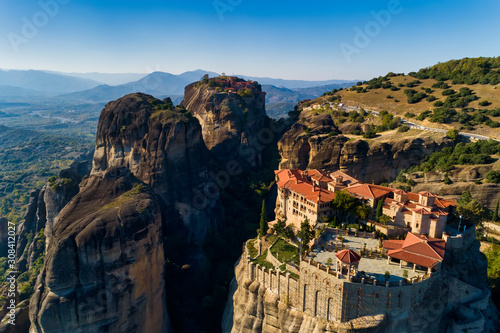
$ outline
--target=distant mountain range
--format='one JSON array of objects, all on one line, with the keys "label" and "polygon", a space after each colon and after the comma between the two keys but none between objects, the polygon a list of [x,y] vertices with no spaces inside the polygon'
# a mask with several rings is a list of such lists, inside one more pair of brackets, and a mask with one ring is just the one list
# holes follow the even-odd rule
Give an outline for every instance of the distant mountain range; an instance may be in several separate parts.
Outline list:
[{"label": "distant mountain range", "polygon": [[[175,103],[181,102],[185,86],[193,82],[201,79],[203,75],[207,74],[211,77],[220,75],[216,73],[202,70],[189,71],[178,75],[162,72],[154,72],[148,75],[131,73],[120,74],[98,73],[66,73],[32,70],[0,70],[0,97],[7,102],[9,97],[13,99],[18,98],[54,98],[66,102],[102,103],[117,99],[129,93],[140,92],[150,94],[158,98],[171,97]],[[353,86],[354,81],[336,80],[318,81],[290,80],[253,77],[237,75],[244,78],[257,81],[263,85],[263,89],[267,94],[266,102],[269,116],[274,117],[282,117],[295,106],[298,101],[305,99],[318,97],[325,92],[336,88]]]},{"label": "distant mountain range", "polygon": [[0,70],[0,86],[4,86],[6,90],[9,87],[21,88],[24,90],[16,92],[26,96],[30,94],[37,95],[56,95],[74,92],[89,89],[97,86],[101,83],[97,81],[64,75],[54,74],[36,70]]}]

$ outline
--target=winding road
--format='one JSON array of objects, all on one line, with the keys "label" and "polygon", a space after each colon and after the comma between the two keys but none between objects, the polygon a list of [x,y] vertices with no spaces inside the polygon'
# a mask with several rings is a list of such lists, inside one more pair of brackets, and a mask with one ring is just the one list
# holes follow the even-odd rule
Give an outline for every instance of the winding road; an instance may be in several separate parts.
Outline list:
[{"label": "winding road", "polygon": [[[401,122],[412,128],[431,131],[445,133],[447,133],[447,130],[432,128],[413,123],[409,121],[402,119]],[[459,134],[465,137],[467,137],[471,139],[480,140],[489,140],[500,141],[500,140],[493,138],[476,134],[463,132],[459,132]],[[360,110],[357,106],[352,107],[343,105],[342,108],[345,111],[358,111]],[[370,110],[366,110],[365,108],[365,111],[370,112],[375,115],[377,115],[380,113],[378,111]]]}]

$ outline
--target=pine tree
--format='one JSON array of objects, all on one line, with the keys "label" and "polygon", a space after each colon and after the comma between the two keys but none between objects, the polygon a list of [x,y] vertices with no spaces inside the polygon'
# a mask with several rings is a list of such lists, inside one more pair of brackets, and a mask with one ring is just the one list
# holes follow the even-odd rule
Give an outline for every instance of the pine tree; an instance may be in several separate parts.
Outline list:
[{"label": "pine tree", "polygon": [[260,236],[264,236],[267,234],[268,226],[267,214],[265,204],[265,200],[263,200],[262,204],[262,208],[260,220]]},{"label": "pine tree", "polygon": [[497,200],[496,206],[493,214],[492,221],[495,222],[498,220],[498,214],[499,204],[499,200]]}]

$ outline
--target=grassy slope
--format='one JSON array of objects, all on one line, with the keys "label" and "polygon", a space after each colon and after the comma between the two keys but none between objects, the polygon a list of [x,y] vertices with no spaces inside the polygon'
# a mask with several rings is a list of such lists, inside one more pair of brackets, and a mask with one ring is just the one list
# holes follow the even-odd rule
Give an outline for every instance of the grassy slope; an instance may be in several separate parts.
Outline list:
[{"label": "grassy slope", "polygon": [[[431,88],[434,92],[430,93],[443,102],[448,97],[441,94],[444,89],[432,88],[432,85],[438,81],[431,79],[426,79],[421,81],[422,83],[413,88],[401,87],[399,91],[393,91],[381,88],[377,89],[369,90],[365,93],[358,93],[355,91],[344,90],[337,93],[342,99],[342,103],[349,106],[355,105],[370,110],[380,111],[385,110],[403,117],[406,112],[411,112],[418,116],[421,113],[427,110],[433,110],[435,101],[428,103],[425,99],[418,103],[412,104],[407,103],[407,97],[404,93],[404,89],[413,89],[421,92],[421,87],[426,88]],[[445,82],[452,87],[448,88],[457,91],[463,87],[468,87],[480,98],[468,104],[469,106],[477,109],[495,109],[500,107],[500,87],[496,86],[476,84],[477,85],[467,85],[461,84],[455,85],[449,80]],[[419,123],[426,126],[445,129],[454,128],[460,129],[462,125],[458,123],[446,124],[432,123],[427,119],[421,122],[417,121],[413,118],[412,122]],[[478,125],[473,132],[484,135],[500,138],[500,129],[495,129],[482,125]],[[417,79],[409,76],[396,76],[389,79],[396,86],[400,83],[405,84]],[[491,105],[484,107],[479,106],[479,102],[485,100],[490,101]],[[495,121],[500,121],[500,117],[489,117]],[[395,97],[391,99],[386,98],[387,94]],[[399,103],[394,101],[399,99]],[[322,97],[319,101],[325,97]]]}]

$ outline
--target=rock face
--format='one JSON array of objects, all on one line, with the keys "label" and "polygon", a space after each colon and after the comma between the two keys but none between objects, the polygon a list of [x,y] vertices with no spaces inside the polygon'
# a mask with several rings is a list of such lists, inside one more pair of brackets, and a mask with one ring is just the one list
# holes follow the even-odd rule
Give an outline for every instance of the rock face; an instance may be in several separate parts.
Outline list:
[{"label": "rock face", "polygon": [[416,182],[416,186],[412,188],[415,192],[424,191],[428,191],[439,194],[445,197],[458,198],[467,190],[469,190],[473,198],[477,199],[480,203],[492,210],[494,210],[497,202],[500,198],[500,185],[492,183],[481,183],[477,184],[474,182],[483,180],[487,172],[493,169],[495,165],[491,164],[489,165],[470,165],[456,166],[456,168],[448,172],[449,179],[453,182],[450,184],[444,184],[445,173],[437,170],[425,173],[412,173],[407,176]]},{"label": "rock face", "polygon": [[418,138],[403,138],[389,142],[370,141],[359,139],[351,141],[346,136],[338,135],[339,131],[328,114],[315,115],[303,111],[298,120],[279,142],[278,147],[282,160],[279,168],[298,168],[302,169],[313,168],[334,170],[339,169],[364,182],[374,182],[378,183],[394,179],[398,174],[400,170],[419,163],[426,156],[445,147],[452,145],[452,141],[444,137],[436,141],[430,137]]},{"label": "rock face", "polygon": [[165,291],[163,279],[164,259],[162,236],[162,219],[159,205],[154,194],[149,187],[135,178],[128,169],[116,167],[102,172],[96,172],[81,183],[81,190],[59,214],[53,226],[53,241],[49,242],[46,254],[44,267],[38,278],[36,290],[30,302],[30,332],[132,332],[166,332],[168,328],[168,316],[165,304]]},{"label": "rock face", "polygon": [[138,178],[151,186],[156,193],[160,195],[165,216],[169,216],[169,221],[165,226],[166,230],[182,230],[189,241],[203,241],[208,232],[217,228],[217,220],[220,214],[218,194],[206,194],[206,188],[210,185],[209,168],[209,153],[204,143],[201,128],[196,118],[192,117],[185,109],[175,109],[166,101],[160,101],[148,95],[140,94],[132,94],[107,104],[101,114],[96,137],[96,151],[94,156],[92,174],[96,174],[114,166],[125,166]]},{"label": "rock face", "polygon": [[212,80],[221,87],[211,87],[208,83],[198,82],[192,83],[185,88],[185,96],[181,105],[185,106],[199,121],[202,127],[203,139],[207,148],[213,152],[213,156],[224,161],[234,159],[246,165],[255,166],[261,163],[261,153],[255,155],[251,153],[250,148],[258,145],[259,133],[263,128],[266,120],[265,105],[265,96],[259,84],[245,81],[230,77],[221,77]]},{"label": "rock face", "polygon": [[[83,177],[90,172],[90,161],[89,154],[82,154],[72,163],[70,167],[61,171],[58,177],[45,185],[41,190],[35,190],[30,193],[30,199],[27,210],[23,218],[18,227],[18,240],[16,252],[17,259],[18,271],[24,272],[30,268],[34,262],[46,248],[52,236],[52,230],[55,218],[62,209],[79,190],[78,185]],[[45,238],[45,246],[37,246],[38,241],[41,237]]]}]

